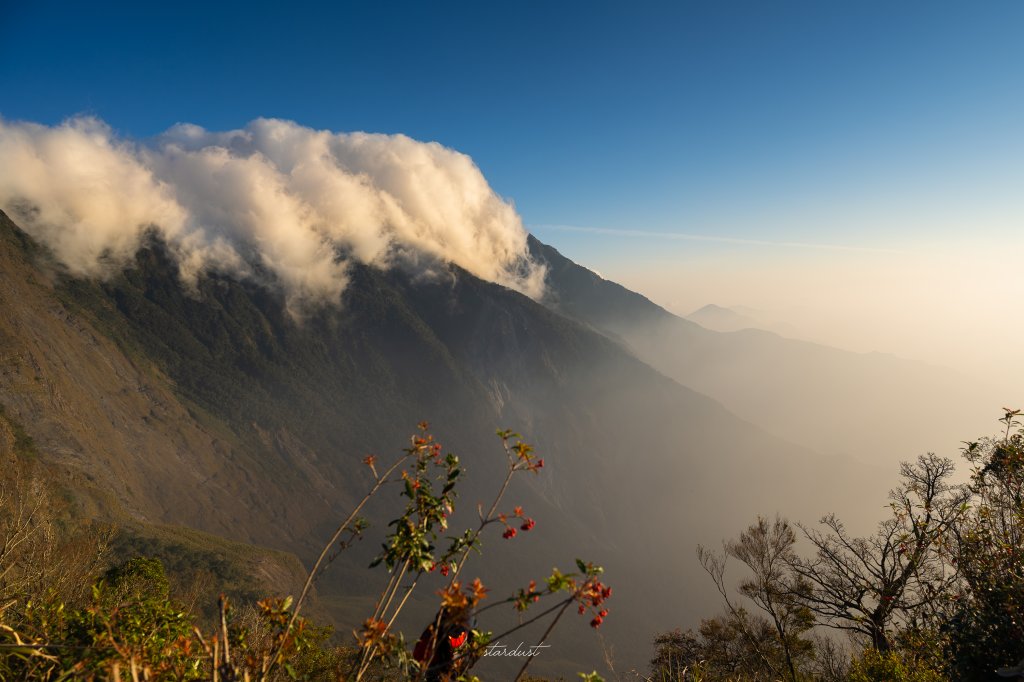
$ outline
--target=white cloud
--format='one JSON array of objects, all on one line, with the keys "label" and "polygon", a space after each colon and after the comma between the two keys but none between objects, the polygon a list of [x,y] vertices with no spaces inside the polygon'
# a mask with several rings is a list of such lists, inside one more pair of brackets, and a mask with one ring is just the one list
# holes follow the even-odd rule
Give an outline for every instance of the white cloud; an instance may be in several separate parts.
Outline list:
[{"label": "white cloud", "polygon": [[190,281],[205,269],[245,273],[250,263],[275,274],[292,302],[337,298],[345,285],[348,260],[388,267],[399,263],[428,269],[431,262],[450,261],[478,276],[538,297],[543,289],[543,268],[528,259],[526,232],[513,207],[495,194],[469,157],[435,143],[422,143],[403,136],[317,131],[284,120],[258,119],[239,131],[213,132],[188,124],[178,125],[144,145],[119,140],[107,126],[92,118],[76,118],[56,127],[0,121],[0,206],[15,213],[25,229],[49,245],[73,273],[98,276],[131,258],[146,230],[156,229],[177,256],[183,279]]}]

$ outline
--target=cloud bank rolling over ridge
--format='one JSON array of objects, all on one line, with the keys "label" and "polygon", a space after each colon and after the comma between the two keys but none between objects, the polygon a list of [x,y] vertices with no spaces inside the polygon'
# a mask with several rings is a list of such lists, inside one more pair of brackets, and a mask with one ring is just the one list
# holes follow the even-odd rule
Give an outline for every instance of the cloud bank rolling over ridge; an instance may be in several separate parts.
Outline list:
[{"label": "cloud bank rolling over ridge", "polygon": [[352,260],[384,267],[402,264],[429,273],[439,261],[449,261],[484,279],[508,286],[536,298],[543,292],[544,269],[528,257],[527,234],[514,207],[496,194],[470,158],[436,143],[421,143],[405,136],[318,131],[284,120],[258,119],[239,130],[216,132],[182,123],[143,144],[118,138],[101,120],[79,117],[54,127],[0,120],[0,204],[31,234],[48,245],[73,274],[101,277],[131,259],[148,231],[156,230],[177,258],[183,282],[190,285],[205,270],[248,276],[259,270],[270,271],[283,287],[291,306],[338,298],[347,283],[347,266]]}]

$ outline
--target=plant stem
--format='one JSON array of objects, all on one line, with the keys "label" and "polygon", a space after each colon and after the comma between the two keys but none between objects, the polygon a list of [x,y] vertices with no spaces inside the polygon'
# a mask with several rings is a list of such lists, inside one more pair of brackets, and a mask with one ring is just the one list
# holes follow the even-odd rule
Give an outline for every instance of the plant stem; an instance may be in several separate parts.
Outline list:
[{"label": "plant stem", "polygon": [[[533,617],[516,625],[516,626],[497,635],[491,638],[496,641],[523,628],[528,626],[550,614],[560,608],[564,609],[567,604],[573,602],[572,597],[563,602],[559,602]],[[458,660],[472,654],[468,651],[454,658],[454,660]],[[472,668],[471,664],[467,670]]]},{"label": "plant stem", "polygon": [[[367,492],[359,503],[339,526],[329,540],[324,546],[309,573],[299,597],[296,602],[284,633],[290,632],[296,621],[314,580],[327,554],[350,524],[354,521],[358,514],[365,505],[379,490],[389,478],[413,453],[406,453],[392,464],[383,476],[378,477],[373,487]],[[283,639],[281,644],[277,645],[271,653],[270,664],[271,670],[276,663],[283,644]]]},{"label": "plant stem", "polygon": [[[542,646],[568,607],[574,601],[571,599],[567,599],[561,609],[552,621],[538,643],[535,647]],[[515,682],[520,680],[533,660],[533,656],[529,656],[515,678]]]}]

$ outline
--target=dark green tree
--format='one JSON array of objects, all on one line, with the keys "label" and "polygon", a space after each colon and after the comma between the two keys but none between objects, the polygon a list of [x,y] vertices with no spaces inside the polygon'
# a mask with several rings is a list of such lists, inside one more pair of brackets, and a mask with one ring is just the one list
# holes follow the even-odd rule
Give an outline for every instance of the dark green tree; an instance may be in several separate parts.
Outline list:
[{"label": "dark green tree", "polygon": [[1005,426],[1004,436],[967,443],[963,451],[973,470],[970,486],[973,497],[970,511],[956,530],[956,560],[962,588],[958,596],[958,609],[948,625],[951,668],[957,677],[965,679],[984,679],[992,677],[996,668],[1021,669],[1024,665],[1024,433],[1017,418],[1021,411],[1006,409],[1002,422]]}]

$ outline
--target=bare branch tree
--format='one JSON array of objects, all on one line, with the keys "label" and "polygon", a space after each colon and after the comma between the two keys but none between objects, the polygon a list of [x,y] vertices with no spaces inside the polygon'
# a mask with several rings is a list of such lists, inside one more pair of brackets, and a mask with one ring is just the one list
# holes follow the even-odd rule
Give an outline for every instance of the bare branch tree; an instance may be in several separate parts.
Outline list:
[{"label": "bare branch tree", "polygon": [[788,522],[778,517],[771,523],[763,517],[758,517],[757,521],[740,534],[739,539],[725,543],[723,554],[719,555],[698,546],[698,557],[705,570],[712,578],[730,613],[741,627],[745,621],[729,597],[724,576],[728,556],[738,560],[749,568],[752,575],[740,582],[739,592],[766,614],[774,629],[782,660],[781,665],[767,652],[748,628],[743,628],[743,634],[765,664],[776,676],[797,680],[798,659],[810,651],[811,642],[800,638],[801,634],[813,626],[813,617],[810,611],[794,597],[795,589],[790,567],[796,560],[794,549],[796,535]]},{"label": "bare branch tree", "polygon": [[799,526],[816,551],[811,559],[794,558],[790,567],[802,580],[795,588],[800,600],[830,627],[865,635],[876,650],[887,651],[892,647],[891,632],[894,625],[914,627],[930,623],[943,608],[944,598],[957,578],[945,551],[952,529],[965,512],[969,493],[965,487],[952,485],[949,481],[954,469],[952,461],[929,453],[901,466],[902,484],[890,493],[893,516],[880,523],[875,533],[867,538],[852,537],[838,518],[831,514],[821,520],[822,530]]},{"label": "bare branch tree", "polygon": [[31,595],[49,594],[61,601],[72,602],[88,593],[92,575],[103,565],[110,538],[107,531],[93,524],[77,524],[72,531],[63,521],[60,512],[61,503],[33,465],[20,464],[5,471],[0,483],[0,602],[26,599]]}]

